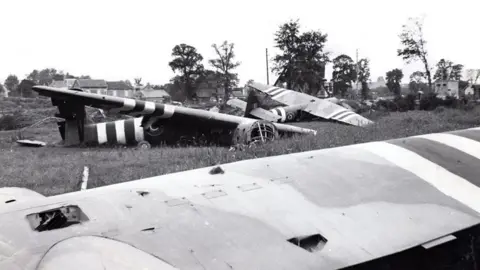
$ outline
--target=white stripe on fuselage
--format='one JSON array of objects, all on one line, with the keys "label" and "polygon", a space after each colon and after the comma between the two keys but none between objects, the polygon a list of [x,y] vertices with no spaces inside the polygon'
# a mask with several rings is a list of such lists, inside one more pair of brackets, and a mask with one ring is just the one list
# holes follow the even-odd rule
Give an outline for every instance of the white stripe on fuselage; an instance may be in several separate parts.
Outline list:
[{"label": "white stripe on fuselage", "polygon": [[138,143],[139,142],[144,140],[144,130],[142,126],[141,128],[141,124],[143,117],[138,117],[140,118],[134,118],[134,125],[135,139]]},{"label": "white stripe on fuselage", "polygon": [[435,187],[443,193],[459,201],[480,213],[480,188],[461,177],[450,172],[437,164],[432,162],[409,150],[386,142],[374,142],[365,144],[351,145],[354,147],[369,151],[387,160],[393,164],[414,174]]},{"label": "white stripe on fuselage", "polygon": [[115,121],[115,126],[117,142],[121,144],[126,144],[125,128],[125,124],[124,120],[117,120],[119,121]]},{"label": "white stripe on fuselage", "polygon": [[106,123],[100,123],[96,125],[97,135],[98,144],[102,144],[107,142],[107,136],[106,127]]}]

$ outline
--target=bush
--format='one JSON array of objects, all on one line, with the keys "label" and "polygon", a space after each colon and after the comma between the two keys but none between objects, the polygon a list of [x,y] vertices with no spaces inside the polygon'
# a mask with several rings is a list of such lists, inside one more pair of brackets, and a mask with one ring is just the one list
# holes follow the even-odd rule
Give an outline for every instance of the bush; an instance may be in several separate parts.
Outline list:
[{"label": "bush", "polygon": [[0,130],[4,131],[5,130],[13,130],[17,128],[16,119],[16,117],[12,115],[7,115],[0,117]]}]

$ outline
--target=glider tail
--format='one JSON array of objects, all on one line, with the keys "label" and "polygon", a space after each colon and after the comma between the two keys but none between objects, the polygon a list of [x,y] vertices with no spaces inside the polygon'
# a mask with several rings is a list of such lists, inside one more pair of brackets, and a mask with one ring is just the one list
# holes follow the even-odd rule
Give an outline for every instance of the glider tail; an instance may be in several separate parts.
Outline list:
[{"label": "glider tail", "polygon": [[259,99],[255,91],[251,90],[250,90],[248,95],[247,98],[247,105],[246,105],[244,117],[248,117],[250,115],[251,111],[255,109],[255,108],[259,108],[261,104]]}]

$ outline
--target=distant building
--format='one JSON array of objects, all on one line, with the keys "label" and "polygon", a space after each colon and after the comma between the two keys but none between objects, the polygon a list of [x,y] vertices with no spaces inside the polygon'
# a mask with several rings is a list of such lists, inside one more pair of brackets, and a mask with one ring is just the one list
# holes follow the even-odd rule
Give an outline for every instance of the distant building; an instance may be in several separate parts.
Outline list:
[{"label": "distant building", "polygon": [[131,98],[133,97],[135,92],[134,87],[130,85],[123,81],[108,81],[106,82],[107,86],[107,95],[115,96],[120,97],[126,97]]},{"label": "distant building", "polygon": [[216,98],[223,99],[225,95],[225,91],[221,84],[218,81],[218,76],[215,74],[209,74],[206,78],[205,77],[201,83],[200,83],[195,91],[195,95],[198,101],[202,102],[206,102],[216,100]]},{"label": "distant building", "polygon": [[476,100],[480,99],[480,84],[470,84],[465,90],[465,95],[471,97]]},{"label": "distant building", "polygon": [[76,80],[77,79],[66,79],[64,80],[52,81],[52,83],[48,86],[52,87],[64,89],[71,89]]},{"label": "distant building", "polygon": [[171,102],[171,96],[163,89],[146,88],[139,91],[135,94],[137,98],[148,101],[167,103]]},{"label": "distant building", "polygon": [[104,80],[83,79],[76,79],[72,87],[73,88],[78,88],[84,91],[85,92],[97,94],[107,94],[108,86],[106,81]]},{"label": "distant building", "polygon": [[459,88],[459,81],[449,80],[436,80],[434,84],[434,90],[438,97],[440,98],[444,98],[447,96],[457,97],[457,99],[460,95]]}]

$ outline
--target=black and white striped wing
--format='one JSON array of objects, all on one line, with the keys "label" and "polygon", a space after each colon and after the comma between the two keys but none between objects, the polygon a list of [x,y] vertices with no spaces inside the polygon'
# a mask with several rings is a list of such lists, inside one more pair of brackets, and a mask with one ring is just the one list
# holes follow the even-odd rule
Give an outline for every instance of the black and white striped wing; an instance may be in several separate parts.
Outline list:
[{"label": "black and white striped wing", "polygon": [[84,105],[105,110],[111,112],[134,116],[141,116],[150,115],[159,118],[168,118],[172,116],[175,110],[175,106],[147,101],[103,95],[88,93],[80,91],[68,90],[42,86],[34,86],[32,89],[41,95],[50,97],[54,100],[61,100],[77,102]]},{"label": "black and white striped wing", "polygon": [[294,106],[304,104],[306,105],[304,111],[308,113],[321,118],[334,120],[348,124],[359,126],[364,126],[373,123],[372,121],[356,113],[330,101],[320,99],[307,94],[279,87],[265,85],[257,83],[252,83],[250,86],[264,93],[277,102],[290,106]]}]

